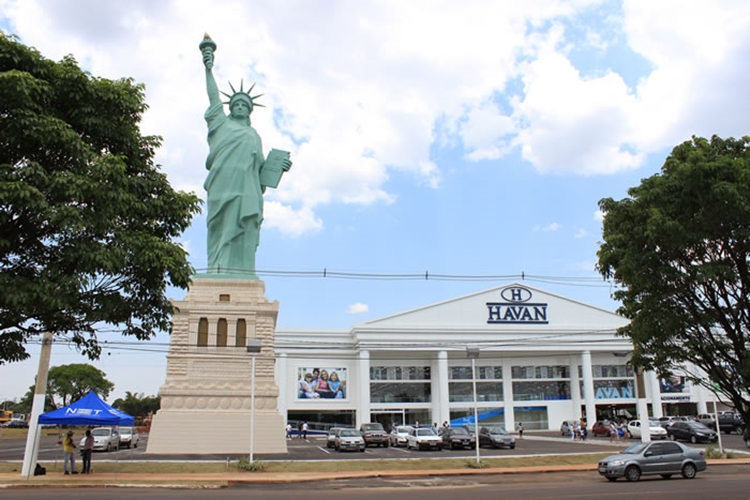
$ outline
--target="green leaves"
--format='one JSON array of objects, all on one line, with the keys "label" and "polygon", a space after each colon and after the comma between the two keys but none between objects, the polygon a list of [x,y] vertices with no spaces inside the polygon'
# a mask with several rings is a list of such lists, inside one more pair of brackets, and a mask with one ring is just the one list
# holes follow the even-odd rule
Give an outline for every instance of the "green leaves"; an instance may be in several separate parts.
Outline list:
[{"label": "green leaves", "polygon": [[200,210],[197,195],[174,191],[152,160],[161,138],[140,135],[139,123],[146,108],[143,86],[128,79],[114,81],[94,77],[81,70],[70,55],[58,63],[44,59],[38,52],[0,34],[0,290],[0,363],[27,358],[23,344],[31,337],[47,331],[70,334],[80,349],[94,359],[99,352],[95,331],[102,323],[122,328],[124,334],[147,340],[158,330],[168,330],[172,307],[165,295],[167,285],[186,288],[192,271],[185,252],[174,241],[189,226],[192,216]]},{"label": "green leaves", "polygon": [[688,362],[711,374],[725,374],[729,366],[734,376],[714,380],[739,409],[744,406],[750,418],[750,408],[744,397],[750,386],[750,373],[747,362],[750,345],[750,163],[750,137],[723,139],[715,136],[710,139],[696,138],[675,147],[659,174],[643,180],[641,184],[628,190],[630,197],[620,201],[602,199],[599,206],[605,214],[602,244],[598,252],[598,268],[603,276],[613,278],[621,287],[614,295],[623,304],[619,311],[632,322],[620,332],[633,340],[635,351],[633,363],[667,373],[676,366]]}]

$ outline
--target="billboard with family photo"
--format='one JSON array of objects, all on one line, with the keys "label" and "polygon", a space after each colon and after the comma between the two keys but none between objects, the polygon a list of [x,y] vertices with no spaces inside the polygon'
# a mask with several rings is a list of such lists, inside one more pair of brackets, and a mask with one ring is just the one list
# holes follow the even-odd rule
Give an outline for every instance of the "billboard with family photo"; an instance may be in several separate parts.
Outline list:
[{"label": "billboard with family photo", "polygon": [[299,367],[297,370],[297,400],[336,399],[347,399],[347,369],[342,367]]}]

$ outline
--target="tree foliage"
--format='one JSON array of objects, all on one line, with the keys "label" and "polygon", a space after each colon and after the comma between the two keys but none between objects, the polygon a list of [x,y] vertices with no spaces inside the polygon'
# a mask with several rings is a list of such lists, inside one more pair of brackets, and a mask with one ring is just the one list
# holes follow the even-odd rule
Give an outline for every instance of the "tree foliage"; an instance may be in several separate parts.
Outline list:
[{"label": "tree foliage", "polygon": [[[81,398],[92,391],[98,395],[104,400],[108,397],[114,387],[114,383],[108,380],[104,372],[89,364],[69,364],[49,368],[44,412],[49,411],[65,406]],[[32,385],[19,403],[19,407],[26,413],[30,412],[32,407],[35,389],[35,385]]]},{"label": "tree foliage", "polygon": [[169,330],[172,308],[166,296],[167,285],[186,289],[192,270],[185,251],[174,241],[188,226],[200,203],[196,195],[175,191],[153,160],[161,138],[140,135],[139,123],[146,108],[143,85],[129,79],[111,80],[94,77],[80,69],[71,55],[58,62],[47,60],[39,53],[0,33],[0,291],[0,364],[29,358],[24,343],[46,331],[71,336],[78,348],[93,360],[100,355],[95,326],[109,324],[142,341],[151,338],[157,330]]},{"label": "tree foliage", "polygon": [[136,420],[141,420],[156,412],[160,407],[160,396],[146,396],[142,393],[134,393],[127,390],[125,398],[119,398],[115,400],[112,406],[136,418]]},{"label": "tree foliage", "polygon": [[685,362],[691,363],[706,373],[693,373],[693,380],[713,389],[713,382],[742,414],[746,422],[750,422],[750,404],[748,400],[750,371],[750,137],[723,139],[715,136],[708,140],[696,137],[674,148],[659,174],[643,180],[640,185],[629,190],[629,197],[619,201],[607,198],[598,203],[605,214],[603,226],[603,242],[598,252],[598,269],[605,278],[613,278],[620,287],[613,296],[622,303],[619,312],[632,321],[620,333],[630,337],[634,344],[633,364],[666,373]]}]

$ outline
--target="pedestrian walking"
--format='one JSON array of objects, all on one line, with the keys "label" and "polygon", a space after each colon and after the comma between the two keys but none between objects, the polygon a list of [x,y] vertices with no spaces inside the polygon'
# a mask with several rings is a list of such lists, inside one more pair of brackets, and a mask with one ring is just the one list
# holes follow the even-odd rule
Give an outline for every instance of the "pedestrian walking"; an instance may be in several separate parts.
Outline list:
[{"label": "pedestrian walking", "polygon": [[302,426],[302,435],[303,435],[302,439],[307,439],[308,427],[307,421],[306,423],[305,421]]},{"label": "pedestrian walking", "polygon": [[519,435],[519,439],[523,439],[523,433],[524,429],[523,424],[522,422],[519,422],[517,426],[517,431]]}]

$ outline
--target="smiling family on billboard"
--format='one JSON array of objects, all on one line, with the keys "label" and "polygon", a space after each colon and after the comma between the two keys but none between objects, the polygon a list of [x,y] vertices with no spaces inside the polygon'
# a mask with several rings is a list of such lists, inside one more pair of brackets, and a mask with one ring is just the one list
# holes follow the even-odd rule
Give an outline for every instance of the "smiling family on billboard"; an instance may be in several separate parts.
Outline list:
[{"label": "smiling family on billboard", "polygon": [[346,386],[347,372],[346,368],[303,368],[301,367],[297,369],[298,375],[297,399],[346,399]]}]

